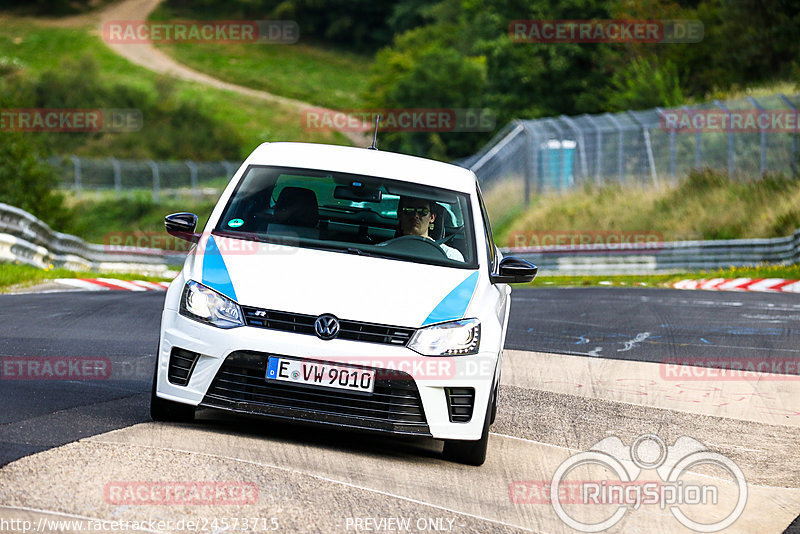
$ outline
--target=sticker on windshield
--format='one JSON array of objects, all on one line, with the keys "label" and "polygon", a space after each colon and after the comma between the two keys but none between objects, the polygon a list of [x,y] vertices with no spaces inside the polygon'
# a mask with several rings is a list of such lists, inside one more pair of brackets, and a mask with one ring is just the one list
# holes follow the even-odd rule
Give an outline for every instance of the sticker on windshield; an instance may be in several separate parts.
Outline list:
[{"label": "sticker on windshield", "polygon": [[228,222],[228,226],[236,228],[241,226],[245,223],[242,219],[236,218],[238,219],[233,219]]}]

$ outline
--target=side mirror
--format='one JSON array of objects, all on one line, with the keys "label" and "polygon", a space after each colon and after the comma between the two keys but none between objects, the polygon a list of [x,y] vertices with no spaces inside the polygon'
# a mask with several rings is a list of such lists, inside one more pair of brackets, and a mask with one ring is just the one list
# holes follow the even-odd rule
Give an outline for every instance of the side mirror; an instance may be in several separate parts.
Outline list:
[{"label": "side mirror", "polygon": [[166,230],[169,234],[181,239],[194,243],[198,243],[200,239],[201,235],[194,232],[197,225],[198,218],[196,214],[183,212],[167,215],[165,218],[165,224]]},{"label": "side mirror", "polygon": [[538,271],[538,267],[525,260],[514,257],[504,257],[499,264],[498,274],[492,274],[490,277],[491,282],[496,284],[499,283],[507,284],[512,283],[529,283],[534,279]]}]

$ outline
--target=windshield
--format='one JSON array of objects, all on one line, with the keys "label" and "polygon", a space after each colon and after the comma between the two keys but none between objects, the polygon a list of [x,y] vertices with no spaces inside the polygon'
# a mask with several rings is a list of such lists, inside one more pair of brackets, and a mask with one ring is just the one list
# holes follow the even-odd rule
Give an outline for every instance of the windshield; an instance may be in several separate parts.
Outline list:
[{"label": "windshield", "polygon": [[325,171],[269,166],[250,166],[228,203],[213,233],[242,239],[267,241],[308,248],[318,248],[346,253],[383,257],[403,261],[466,268],[477,268],[469,194],[422,185],[375,177]]}]

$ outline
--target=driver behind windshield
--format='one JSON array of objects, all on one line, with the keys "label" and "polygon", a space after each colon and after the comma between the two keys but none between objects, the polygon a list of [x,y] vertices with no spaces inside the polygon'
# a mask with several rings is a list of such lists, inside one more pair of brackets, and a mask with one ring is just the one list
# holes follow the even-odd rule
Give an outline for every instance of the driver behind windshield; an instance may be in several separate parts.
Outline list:
[{"label": "driver behind windshield", "polygon": [[[410,197],[400,197],[398,208],[399,230],[399,236],[419,236],[434,241],[428,234],[432,228],[437,215],[433,212],[431,201],[425,199]],[[463,262],[464,258],[460,251],[442,243],[438,244],[446,254],[448,258]]]}]

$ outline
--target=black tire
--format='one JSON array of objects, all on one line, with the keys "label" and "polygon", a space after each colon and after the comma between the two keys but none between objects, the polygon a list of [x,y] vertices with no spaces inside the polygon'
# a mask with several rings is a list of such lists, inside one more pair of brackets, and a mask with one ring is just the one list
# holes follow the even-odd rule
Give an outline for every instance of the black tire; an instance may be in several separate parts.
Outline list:
[{"label": "black tire", "polygon": [[485,462],[488,446],[489,428],[492,421],[492,407],[496,405],[496,389],[493,387],[485,415],[482,434],[480,440],[445,440],[443,451],[443,458],[446,460],[467,465],[480,466]]},{"label": "black tire", "polygon": [[162,399],[156,395],[157,367],[154,373],[150,405],[150,416],[153,421],[166,422],[193,422],[195,414],[195,406]]}]

